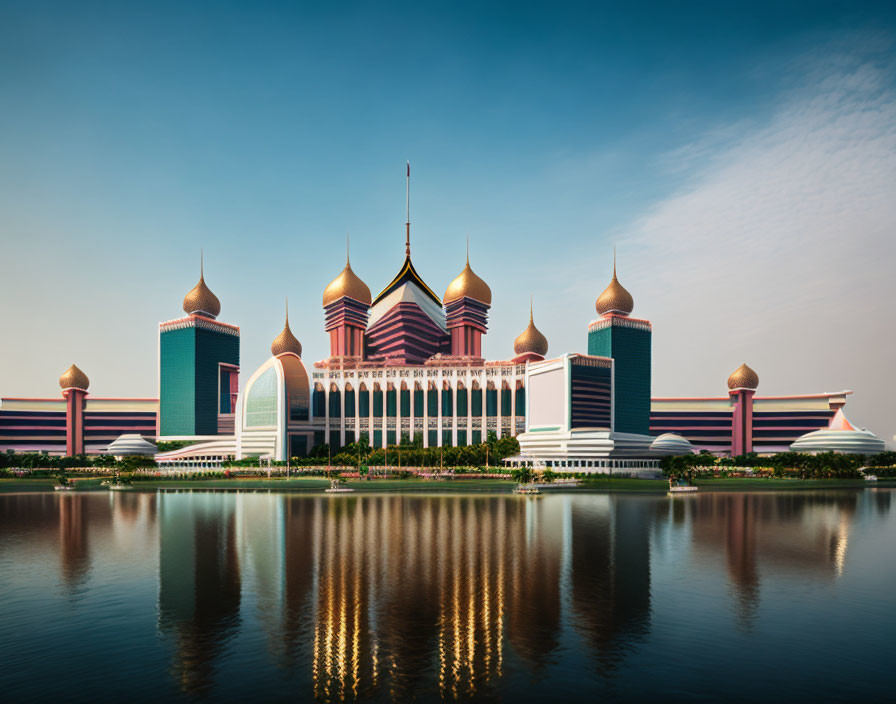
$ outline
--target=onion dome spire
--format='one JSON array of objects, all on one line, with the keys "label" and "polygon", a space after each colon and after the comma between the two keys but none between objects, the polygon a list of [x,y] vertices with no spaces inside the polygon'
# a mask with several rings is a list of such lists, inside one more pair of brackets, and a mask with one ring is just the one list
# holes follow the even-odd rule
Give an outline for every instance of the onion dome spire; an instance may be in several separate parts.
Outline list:
[{"label": "onion dome spire", "polygon": [[616,271],[616,256],[614,247],[613,277],[610,283],[597,299],[595,305],[597,313],[602,316],[613,313],[625,316],[630,315],[634,307],[633,299],[631,295],[618,281]]},{"label": "onion dome spire", "polygon": [[204,259],[201,253],[200,280],[186,295],[183,302],[183,310],[188,314],[204,314],[212,318],[216,318],[220,313],[221,304],[219,300],[207,286],[204,280]]},{"label": "onion dome spire", "polygon": [[530,317],[528,327],[514,340],[514,351],[516,355],[535,354],[543,357],[547,354],[548,348],[548,342],[545,336],[538,330],[534,324],[532,307],[532,303],[530,298]]},{"label": "onion dome spire", "polygon": [[467,239],[467,247],[466,264],[462,271],[449,285],[443,297],[443,304],[466,297],[470,298],[489,306],[491,305],[491,290],[484,280],[474,273],[470,266],[469,259],[469,239]]},{"label": "onion dome spire", "polygon": [[286,315],[284,328],[271,344],[271,354],[276,357],[285,354],[292,354],[301,358],[302,346],[290,329],[288,317],[288,298],[286,304]]},{"label": "onion dome spire", "polygon": [[353,271],[350,264],[348,240],[347,234],[346,245],[346,264],[342,271],[325,289],[323,295],[323,308],[342,298],[347,296],[370,307],[372,300],[370,289]]},{"label": "onion dome spire", "polygon": [[89,386],[89,380],[86,374],[73,363],[59,378],[59,385],[62,390],[71,389],[78,389],[86,391]]},{"label": "onion dome spire", "polygon": [[727,383],[729,390],[742,389],[748,389],[755,390],[758,386],[759,378],[757,373],[745,363],[744,363],[733,372],[728,378]]}]

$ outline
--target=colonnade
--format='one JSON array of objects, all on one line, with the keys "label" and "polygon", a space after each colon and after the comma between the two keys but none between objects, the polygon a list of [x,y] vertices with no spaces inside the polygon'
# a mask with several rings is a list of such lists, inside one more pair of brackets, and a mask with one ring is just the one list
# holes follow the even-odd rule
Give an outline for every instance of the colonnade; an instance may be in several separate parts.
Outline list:
[{"label": "colonnade", "polygon": [[[430,431],[435,433],[435,446],[459,445],[459,433],[463,433],[465,444],[473,444],[473,432],[478,431],[481,442],[492,429],[499,438],[507,435],[514,436],[524,431],[525,405],[525,364],[506,363],[474,367],[438,367],[434,366],[367,369],[326,369],[313,372],[313,395],[319,399],[322,393],[323,415],[318,403],[312,401],[312,419],[315,426],[323,423],[324,443],[345,446],[349,432],[357,439],[365,431],[368,435],[371,446],[386,446],[391,432],[398,443],[405,432],[411,437],[421,434],[424,448],[432,446]],[[458,416],[458,394],[466,390],[466,413]],[[346,394],[354,392],[353,414],[346,415]],[[382,394],[382,415],[375,415],[374,401],[376,393]],[[480,412],[473,416],[473,394],[480,394],[481,403]],[[395,415],[389,415],[389,392],[395,393]],[[496,401],[493,414],[489,414],[489,392],[495,392]],[[361,397],[364,393],[368,395],[366,414],[361,414]],[[330,415],[334,398],[338,404],[339,414],[338,419]],[[402,392],[408,393],[407,413],[402,413]],[[416,393],[422,393],[422,413],[418,413]],[[451,400],[451,415],[444,413],[446,396]],[[435,413],[431,413],[430,392],[435,392]],[[377,430],[382,438],[375,444]],[[445,437],[450,430],[450,443]],[[509,402],[504,397],[508,390]]]}]

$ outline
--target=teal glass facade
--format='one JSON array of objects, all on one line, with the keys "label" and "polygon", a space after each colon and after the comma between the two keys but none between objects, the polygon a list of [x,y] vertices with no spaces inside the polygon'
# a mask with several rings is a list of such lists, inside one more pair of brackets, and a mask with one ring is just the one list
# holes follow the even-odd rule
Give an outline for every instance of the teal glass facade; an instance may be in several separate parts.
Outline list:
[{"label": "teal glass facade", "polygon": [[610,324],[589,331],[588,342],[588,354],[613,358],[615,370],[615,419],[614,430],[618,432],[649,435],[650,425],[651,374],[651,353],[652,335],[647,322],[636,326],[628,324],[627,319],[612,319]]},{"label": "teal glass facade", "polygon": [[239,338],[236,334],[189,325],[184,327],[161,329],[159,342],[160,358],[160,379],[159,398],[160,432],[161,436],[198,435],[213,435],[218,433],[218,412],[221,401],[220,363],[239,366]]}]

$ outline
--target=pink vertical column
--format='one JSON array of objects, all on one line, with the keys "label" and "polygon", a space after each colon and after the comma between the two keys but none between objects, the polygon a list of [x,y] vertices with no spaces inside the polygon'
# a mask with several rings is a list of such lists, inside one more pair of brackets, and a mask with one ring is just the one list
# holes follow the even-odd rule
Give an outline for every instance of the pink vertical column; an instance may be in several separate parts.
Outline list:
[{"label": "pink vertical column", "polygon": [[63,390],[63,395],[66,400],[66,455],[71,456],[84,454],[84,410],[86,391],[75,388]]},{"label": "pink vertical column", "polygon": [[742,391],[743,399],[742,405],[743,407],[743,454],[753,452],[753,397],[756,391],[749,389]]},{"label": "pink vertical column", "polygon": [[734,406],[733,410],[731,452],[732,456],[745,454],[753,451],[753,400],[754,390],[740,388],[729,391]]}]

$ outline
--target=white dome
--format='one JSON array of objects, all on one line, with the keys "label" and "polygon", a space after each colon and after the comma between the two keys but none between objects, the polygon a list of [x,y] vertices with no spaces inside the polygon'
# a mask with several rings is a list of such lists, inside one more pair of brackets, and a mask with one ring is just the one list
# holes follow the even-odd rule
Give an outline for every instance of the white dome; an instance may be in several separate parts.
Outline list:
[{"label": "white dome", "polygon": [[849,422],[839,408],[828,427],[807,433],[799,437],[790,445],[790,449],[795,452],[815,453],[822,452],[837,452],[851,454],[876,454],[886,450],[884,441],[866,429],[858,429]]},{"label": "white dome", "polygon": [[808,433],[800,437],[790,445],[791,451],[808,453],[827,452],[831,451],[843,453],[862,454],[876,454],[885,451],[885,445],[884,441],[868,430],[833,430],[825,428]]},{"label": "white dome", "polygon": [[138,434],[123,434],[113,441],[106,450],[106,454],[117,456],[154,456],[158,451],[157,446],[153,443],[148,441],[142,436]]},{"label": "white dome", "polygon": [[685,438],[679,435],[672,433],[664,433],[653,440],[649,448],[653,454],[674,456],[672,455],[685,455],[694,453],[692,444]]}]

